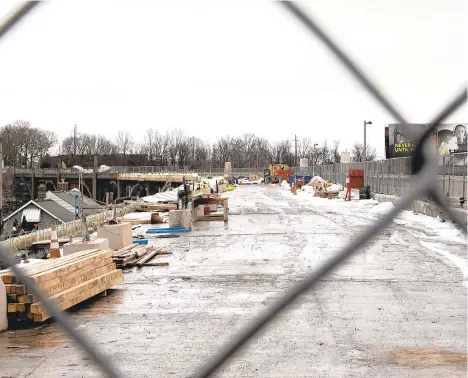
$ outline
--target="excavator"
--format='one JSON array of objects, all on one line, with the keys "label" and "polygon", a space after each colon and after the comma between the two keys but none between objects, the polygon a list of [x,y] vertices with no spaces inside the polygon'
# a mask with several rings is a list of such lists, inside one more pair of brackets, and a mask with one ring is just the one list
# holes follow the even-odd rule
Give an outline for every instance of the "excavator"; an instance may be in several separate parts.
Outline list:
[{"label": "excavator", "polygon": [[268,168],[264,169],[264,181],[266,184],[271,183],[277,183],[281,180],[285,180],[289,181],[289,176],[294,175],[294,171],[290,170],[288,164],[276,163],[270,163]]}]

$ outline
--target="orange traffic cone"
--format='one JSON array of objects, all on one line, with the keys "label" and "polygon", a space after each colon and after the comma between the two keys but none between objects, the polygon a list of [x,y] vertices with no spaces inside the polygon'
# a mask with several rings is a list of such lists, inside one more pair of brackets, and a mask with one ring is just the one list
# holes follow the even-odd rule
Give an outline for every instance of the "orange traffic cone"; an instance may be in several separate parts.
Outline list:
[{"label": "orange traffic cone", "polygon": [[61,257],[60,253],[60,249],[57,235],[56,226],[52,224],[51,231],[51,240],[50,247],[49,258],[59,258]]}]

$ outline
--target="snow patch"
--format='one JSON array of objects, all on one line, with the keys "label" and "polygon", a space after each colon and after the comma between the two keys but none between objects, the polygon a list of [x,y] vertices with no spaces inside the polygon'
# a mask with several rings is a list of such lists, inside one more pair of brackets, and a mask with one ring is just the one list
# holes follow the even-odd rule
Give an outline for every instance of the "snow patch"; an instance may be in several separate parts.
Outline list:
[{"label": "snow patch", "polygon": [[389,202],[381,202],[383,203],[379,203],[373,206],[369,211],[370,214],[379,215],[383,215],[389,213],[394,207],[393,203]]},{"label": "snow patch", "polygon": [[464,278],[463,286],[467,287],[468,273],[468,268],[467,261],[453,254],[442,249],[444,246],[436,243],[431,243],[420,241],[421,245],[430,250],[438,253],[444,257],[448,260],[459,269],[462,274]]}]

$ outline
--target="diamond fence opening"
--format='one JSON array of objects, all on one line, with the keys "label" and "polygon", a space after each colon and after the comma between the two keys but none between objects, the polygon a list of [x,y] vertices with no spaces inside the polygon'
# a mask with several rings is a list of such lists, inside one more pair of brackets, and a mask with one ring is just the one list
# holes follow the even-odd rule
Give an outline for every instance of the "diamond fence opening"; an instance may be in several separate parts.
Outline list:
[{"label": "diamond fence opening", "polygon": [[[432,196],[437,203],[466,234],[466,220],[451,209],[444,199],[443,193],[437,190],[438,163],[425,143],[432,131],[447,117],[466,102],[467,94],[466,87],[452,99],[448,103],[433,120],[421,136],[408,127],[406,121],[397,109],[380,91],[351,58],[344,53],[339,47],[322,29],[314,19],[295,3],[286,1],[277,3],[301,23],[305,29],[315,35],[337,59],[375,99],[385,109],[399,122],[405,125],[406,136],[413,141],[417,141],[415,152],[411,159],[411,180],[405,188],[402,198],[397,202],[391,212],[374,222],[363,232],[352,240],[339,252],[317,269],[276,299],[272,305],[248,324],[198,370],[191,376],[198,377],[208,377],[214,373],[249,341],[257,333],[298,298],[302,294],[314,287],[319,281],[372,239],[377,232],[388,225],[399,212],[408,207],[412,201],[419,198],[422,194]],[[75,325],[69,316],[62,312],[34,285],[32,280],[14,265],[6,247],[0,247],[0,257],[24,285],[28,286],[58,323],[90,356],[108,377],[120,377],[121,375],[116,365],[97,349],[93,345],[92,339],[77,330]],[[34,1],[23,4],[0,25],[0,40],[32,10],[41,3]],[[371,171],[378,173],[380,168],[374,167]]]}]

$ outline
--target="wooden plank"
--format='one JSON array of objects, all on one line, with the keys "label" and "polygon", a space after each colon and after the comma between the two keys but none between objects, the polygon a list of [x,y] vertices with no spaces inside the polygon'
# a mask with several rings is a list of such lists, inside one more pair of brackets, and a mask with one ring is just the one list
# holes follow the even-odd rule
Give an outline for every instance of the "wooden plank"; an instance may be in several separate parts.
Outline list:
[{"label": "wooden plank", "polygon": [[155,267],[164,266],[168,266],[169,264],[168,262],[164,262],[154,263],[149,262],[147,263],[142,264],[142,266],[150,266]]},{"label": "wooden plank", "polygon": [[[71,307],[105,291],[109,288],[115,285],[119,284],[123,282],[123,275],[121,270],[116,270],[121,274],[108,281],[95,286],[95,287],[63,302],[58,304],[58,308],[63,311]],[[32,317],[35,322],[41,322],[46,320],[50,317],[46,310],[39,313],[31,313]]]},{"label": "wooden plank", "polygon": [[8,303],[7,308],[7,312],[10,313],[14,313],[16,312],[16,308],[17,304],[15,303]]},{"label": "wooden plank", "polygon": [[13,274],[10,272],[6,272],[8,273],[3,273],[1,277],[2,281],[6,284],[10,284],[13,283]]},{"label": "wooden plank", "polygon": [[26,310],[26,305],[23,303],[17,303],[16,306],[16,312],[25,312]]},{"label": "wooden plank", "polygon": [[33,303],[37,301],[34,295],[32,294],[27,294],[23,295],[18,295],[17,298],[18,303],[22,303],[29,304]]},{"label": "wooden plank", "polygon": [[145,204],[141,206],[141,210],[155,211],[160,210],[158,211],[171,210],[175,210],[177,209],[177,205],[175,204],[166,204],[160,203],[162,204]]},{"label": "wooden plank", "polygon": [[125,264],[131,261],[136,260],[144,256],[148,253],[148,248],[147,250],[146,246],[141,246],[143,247],[136,248],[130,251],[129,251],[128,255],[124,257],[120,257],[120,256],[116,258],[114,256],[114,261],[115,261],[120,264]]},{"label": "wooden plank", "polygon": [[136,246],[131,249],[123,252],[122,252],[119,254],[118,255],[114,254],[114,258],[119,258],[124,257],[122,258],[129,257],[138,257],[142,253],[144,254],[146,250],[146,246],[142,246],[137,244],[134,245]]},{"label": "wooden plank", "polygon": [[117,256],[122,253],[126,251],[128,251],[134,248],[138,247],[138,244],[131,244],[131,245],[124,247],[118,250],[114,253],[114,256]]},{"label": "wooden plank", "polygon": [[213,216],[197,216],[196,221],[224,221],[224,216],[222,215],[217,215]]},{"label": "wooden plank", "polygon": [[102,275],[112,271],[116,270],[116,265],[112,262],[104,266],[103,266],[79,276],[75,277],[71,279],[42,290],[47,296],[51,296],[57,294],[80,284],[91,280]]},{"label": "wooden plank", "polygon": [[172,252],[164,251],[158,251],[157,255],[172,255]]},{"label": "wooden plank", "polygon": [[71,262],[87,258],[90,256],[102,251],[95,249],[88,250],[79,252],[66,256],[55,259],[49,259],[29,265],[22,267],[23,272],[31,276],[45,271],[69,264]]},{"label": "wooden plank", "polygon": [[[45,292],[50,293],[47,295],[53,295],[49,289],[50,288],[62,284],[71,280],[77,277],[83,276],[99,268],[113,263],[113,259],[109,256],[102,259],[96,264],[88,265],[80,269],[68,274],[58,277],[52,279],[41,283],[37,285]],[[30,292],[27,287],[27,292]]]},{"label": "wooden plank", "polygon": [[[31,276],[50,269],[57,268],[55,267],[66,265],[73,261],[80,260],[88,257],[100,251],[97,249],[88,250],[79,252],[75,254],[63,257],[56,259],[50,259],[35,263],[30,265],[24,264],[17,267],[21,267],[23,273],[28,274],[26,275]],[[19,283],[19,280],[10,272],[7,273],[12,276],[12,283]]]},{"label": "wooden plank", "polygon": [[71,262],[70,264],[65,265],[43,272],[36,274],[30,278],[37,284],[50,280],[54,278],[59,277],[83,268],[85,266],[95,264],[103,258],[108,257],[113,255],[113,251],[109,250],[107,251],[103,251],[84,259]]},{"label": "wooden plank", "polygon": [[149,261],[155,257],[158,253],[158,251],[154,251],[147,254],[136,262],[137,267],[138,266],[143,266],[141,265]]},{"label": "wooden plank", "polygon": [[[80,284],[58,293],[48,298],[54,301],[58,305],[63,302],[70,300],[75,297],[100,285],[107,282],[112,280],[117,277],[122,276],[122,270],[114,270],[107,273]],[[40,313],[46,310],[40,302],[37,302],[32,304],[30,309],[31,313]],[[64,308],[58,307],[63,310]]]},{"label": "wooden plank", "polygon": [[10,285],[5,285],[6,293],[9,294],[18,294],[17,292],[17,290],[21,292],[19,294],[25,294],[20,291],[25,287],[23,285],[13,284],[8,284]]},{"label": "wooden plank", "polygon": [[25,286],[21,285],[15,285],[16,287],[16,293],[17,295],[21,295],[26,294],[26,290]]}]

